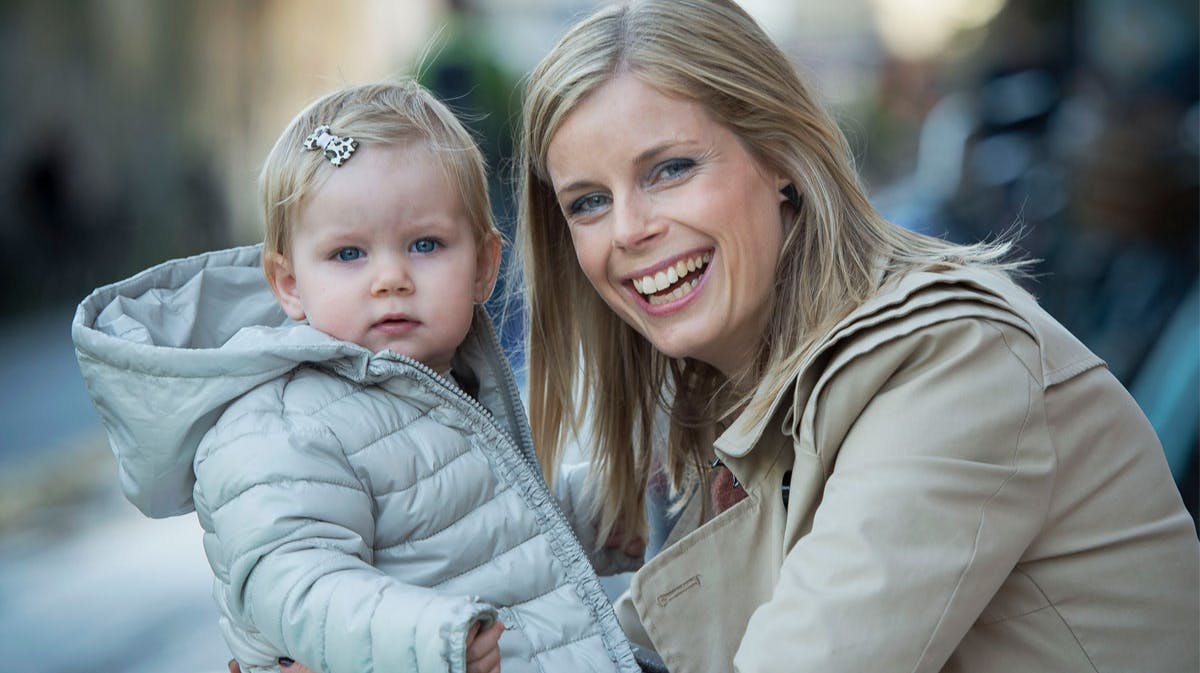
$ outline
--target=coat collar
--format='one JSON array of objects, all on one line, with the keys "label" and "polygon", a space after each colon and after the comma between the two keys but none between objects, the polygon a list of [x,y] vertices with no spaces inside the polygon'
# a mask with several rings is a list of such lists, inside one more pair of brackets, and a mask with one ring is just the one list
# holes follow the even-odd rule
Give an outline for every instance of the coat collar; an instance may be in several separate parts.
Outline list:
[{"label": "coat collar", "polygon": [[[738,457],[746,455],[756,445],[783,402],[791,396],[798,382],[813,373],[813,363],[833,346],[863,330],[905,317],[919,310],[947,302],[967,300],[985,303],[1006,311],[1015,311],[1014,302],[1037,304],[1034,299],[1007,279],[995,273],[976,269],[963,268],[937,272],[913,272],[886,283],[876,295],[855,309],[828,331],[809,352],[787,382],[767,404],[765,413],[758,415],[743,411],[715,441],[714,446],[727,456]],[[767,398],[768,392],[760,388],[752,398],[746,409],[760,408]]]}]

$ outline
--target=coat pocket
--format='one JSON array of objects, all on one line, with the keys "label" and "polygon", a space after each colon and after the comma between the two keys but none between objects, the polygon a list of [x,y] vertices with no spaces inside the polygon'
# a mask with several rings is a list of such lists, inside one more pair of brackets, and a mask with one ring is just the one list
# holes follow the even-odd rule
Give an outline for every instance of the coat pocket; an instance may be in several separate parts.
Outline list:
[{"label": "coat pocket", "polygon": [[664,662],[672,673],[699,673],[720,670],[732,670],[732,661],[752,612],[770,597],[777,580],[777,571],[770,550],[778,546],[781,531],[775,531],[773,540],[769,517],[762,516],[762,501],[755,493],[750,495],[654,557],[636,574],[631,583],[630,594],[646,632]]}]

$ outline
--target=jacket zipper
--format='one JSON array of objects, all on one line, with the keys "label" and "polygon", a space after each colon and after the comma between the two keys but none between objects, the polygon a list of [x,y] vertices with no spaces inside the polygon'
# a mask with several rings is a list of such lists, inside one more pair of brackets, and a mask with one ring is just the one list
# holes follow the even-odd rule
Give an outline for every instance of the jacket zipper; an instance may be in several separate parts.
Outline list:
[{"label": "jacket zipper", "polygon": [[[576,549],[582,553],[580,561],[588,566],[593,587],[589,590],[604,595],[602,587],[588,557],[588,550],[584,548],[573,527],[563,512],[560,504],[543,478],[535,456],[531,456],[525,447],[532,449],[532,442],[526,421],[522,418],[516,419],[517,426],[526,436],[526,444],[520,445],[501,426],[492,412],[457,386],[451,385],[441,376],[425,365],[407,356],[394,354],[397,360],[411,366],[432,383],[451,393],[455,399],[465,404],[485,419],[498,436],[518,449],[518,453],[530,469],[537,483],[544,492],[553,514],[565,528]],[[521,399],[509,366],[504,366],[502,372],[509,401]],[[484,325],[489,349],[507,362],[496,336],[489,323],[478,321]],[[606,631],[604,616],[593,611],[589,602],[584,599],[584,605],[593,615],[603,635]],[[621,658],[616,651],[608,651],[610,657],[619,670],[621,666]],[[618,625],[618,637],[628,642]],[[522,405],[515,413],[524,414]],[[602,636],[608,650],[608,637]]]},{"label": "jacket zipper", "polygon": [[[533,473],[539,485],[544,491],[556,517],[565,524],[571,539],[577,548],[583,551],[585,562],[589,553],[582,544],[549,486],[542,478],[542,473],[535,455],[529,455],[532,448],[532,439],[529,433],[527,422],[524,418],[515,419],[518,429],[525,435],[523,443],[510,436],[499,423],[494,414],[477,400],[469,395],[458,386],[452,385],[426,365],[410,357],[393,353],[396,360],[409,365],[422,374],[433,384],[451,393],[455,399],[467,405],[486,420],[499,436],[518,449],[518,453]],[[476,323],[481,325],[489,349],[493,355],[499,352],[499,357],[504,358],[505,365],[502,369],[507,399],[519,401],[520,397],[513,375],[501,348],[497,337],[489,322],[481,320]],[[514,412],[521,414],[525,413],[523,405]]]}]

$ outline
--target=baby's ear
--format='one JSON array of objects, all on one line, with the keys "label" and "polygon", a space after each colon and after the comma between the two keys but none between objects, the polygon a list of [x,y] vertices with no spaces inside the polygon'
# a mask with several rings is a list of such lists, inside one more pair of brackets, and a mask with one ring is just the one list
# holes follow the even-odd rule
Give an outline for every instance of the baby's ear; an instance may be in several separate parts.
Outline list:
[{"label": "baby's ear", "polygon": [[483,303],[491,296],[497,280],[501,259],[502,243],[499,235],[495,233],[490,233],[480,247],[478,255],[473,299],[477,303]]},{"label": "baby's ear", "polygon": [[263,260],[264,270],[271,289],[280,305],[288,316],[294,320],[300,321],[306,318],[291,262],[283,255],[279,253],[265,253]]}]

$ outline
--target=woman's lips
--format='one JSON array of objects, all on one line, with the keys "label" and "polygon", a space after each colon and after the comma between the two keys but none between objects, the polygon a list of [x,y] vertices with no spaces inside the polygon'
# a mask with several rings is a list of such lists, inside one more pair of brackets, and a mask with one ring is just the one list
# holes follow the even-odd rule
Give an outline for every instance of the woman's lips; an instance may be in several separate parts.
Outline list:
[{"label": "woman's lips", "polygon": [[627,282],[627,286],[631,288],[640,305],[653,315],[661,315],[678,309],[690,302],[704,282],[713,256],[712,249],[686,254],[669,263],[656,267],[654,271],[641,273]]},{"label": "woman's lips", "polygon": [[661,296],[671,293],[666,290],[673,290],[684,285],[680,282],[703,272],[712,259],[713,251],[710,249],[684,254],[667,263],[656,266],[639,273],[628,279],[636,292],[646,297]]}]

